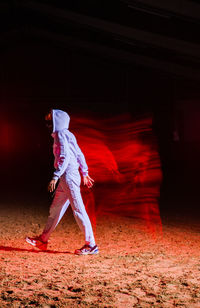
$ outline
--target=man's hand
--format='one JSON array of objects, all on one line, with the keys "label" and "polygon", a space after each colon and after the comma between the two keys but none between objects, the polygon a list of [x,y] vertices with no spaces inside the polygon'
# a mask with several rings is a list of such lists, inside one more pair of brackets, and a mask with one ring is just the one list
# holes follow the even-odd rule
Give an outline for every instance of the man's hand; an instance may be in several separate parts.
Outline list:
[{"label": "man's hand", "polygon": [[84,185],[85,185],[89,188],[91,188],[93,186],[94,182],[94,181],[88,174],[87,176],[83,176]]},{"label": "man's hand", "polygon": [[53,192],[55,190],[57,181],[56,179],[52,179],[49,184],[48,186],[48,190],[49,192]]}]

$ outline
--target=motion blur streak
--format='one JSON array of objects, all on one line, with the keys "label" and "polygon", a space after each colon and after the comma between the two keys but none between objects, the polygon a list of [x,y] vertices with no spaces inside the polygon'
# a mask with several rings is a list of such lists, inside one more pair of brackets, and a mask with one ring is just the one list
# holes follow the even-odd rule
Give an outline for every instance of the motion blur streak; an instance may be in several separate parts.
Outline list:
[{"label": "motion blur streak", "polygon": [[144,219],[148,230],[152,232],[159,231],[162,229],[158,203],[160,194],[160,185],[162,180],[162,176],[156,139],[152,130],[152,120],[151,116],[146,116],[141,119],[131,119],[131,115],[122,115],[124,116],[110,118],[105,120],[99,119],[92,120],[84,118],[76,117],[74,129],[79,143],[86,157],[89,166],[90,174],[95,180],[95,184],[93,189],[89,191],[83,187],[82,191],[84,200],[89,215],[94,227],[96,223],[96,216],[103,215],[114,214]]}]

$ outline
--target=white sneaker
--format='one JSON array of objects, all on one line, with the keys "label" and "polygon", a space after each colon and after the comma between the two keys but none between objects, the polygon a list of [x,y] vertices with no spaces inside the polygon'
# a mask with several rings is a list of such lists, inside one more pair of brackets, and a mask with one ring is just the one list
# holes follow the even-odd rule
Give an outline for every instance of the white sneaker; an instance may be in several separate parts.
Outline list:
[{"label": "white sneaker", "polygon": [[89,245],[85,244],[82,248],[75,250],[74,254],[75,253],[77,255],[89,255],[98,254],[99,252],[98,246],[96,245],[92,247]]},{"label": "white sneaker", "polygon": [[37,237],[26,237],[26,242],[35,247],[36,247],[41,250],[47,250],[47,246],[48,242],[43,242],[39,236],[35,236]]}]

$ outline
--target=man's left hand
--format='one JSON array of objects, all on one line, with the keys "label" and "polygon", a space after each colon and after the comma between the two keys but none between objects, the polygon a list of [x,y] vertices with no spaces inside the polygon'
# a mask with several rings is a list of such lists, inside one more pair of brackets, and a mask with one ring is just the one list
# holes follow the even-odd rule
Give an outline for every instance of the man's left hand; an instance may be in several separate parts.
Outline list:
[{"label": "man's left hand", "polygon": [[91,188],[93,186],[94,182],[94,181],[88,174],[87,176],[83,176],[84,185],[85,185],[89,188]]},{"label": "man's left hand", "polygon": [[55,190],[57,181],[56,179],[52,179],[49,184],[48,186],[48,190],[49,192],[53,192]]}]

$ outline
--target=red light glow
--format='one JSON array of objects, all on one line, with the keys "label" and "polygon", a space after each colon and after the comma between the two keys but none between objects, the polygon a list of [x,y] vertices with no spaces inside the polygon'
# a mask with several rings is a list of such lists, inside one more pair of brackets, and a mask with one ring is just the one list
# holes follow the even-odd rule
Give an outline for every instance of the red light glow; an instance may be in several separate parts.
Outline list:
[{"label": "red light glow", "polygon": [[106,120],[96,120],[76,118],[75,121],[76,124],[75,131],[79,144],[85,155],[89,166],[90,174],[95,180],[95,184],[94,189],[90,192],[83,191],[83,197],[89,215],[94,227],[96,223],[96,215],[101,215],[116,214],[144,219],[149,230],[153,232],[157,230],[161,231],[161,221],[159,211],[158,201],[160,193],[160,186],[162,179],[159,156],[156,141],[152,131],[152,120],[150,116],[139,120],[132,120],[128,115],[122,117],[118,117]]},{"label": "red light glow", "polygon": [[14,145],[13,140],[14,140],[13,135],[13,128],[11,124],[7,122],[3,121],[5,122],[1,122],[0,127],[0,146],[1,152],[6,152],[6,153],[12,150]]}]

